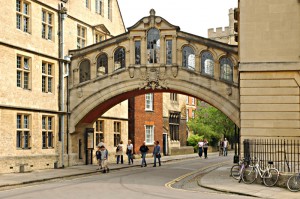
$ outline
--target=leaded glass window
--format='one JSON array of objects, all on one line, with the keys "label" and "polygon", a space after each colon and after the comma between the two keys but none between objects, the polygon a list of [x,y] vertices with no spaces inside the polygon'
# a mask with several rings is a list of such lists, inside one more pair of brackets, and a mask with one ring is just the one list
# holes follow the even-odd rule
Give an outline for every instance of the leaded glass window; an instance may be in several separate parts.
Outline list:
[{"label": "leaded glass window", "polygon": [[206,51],[201,54],[201,68],[202,74],[206,74],[210,76],[214,76],[214,61],[213,57],[211,53],[207,51]]},{"label": "leaded glass window", "polygon": [[135,41],[135,64],[136,64],[140,65],[141,63],[141,41]]},{"label": "leaded glass window", "polygon": [[97,76],[101,76],[108,73],[108,60],[107,55],[103,54],[101,55],[97,58]]},{"label": "leaded glass window", "polygon": [[166,64],[168,65],[172,65],[172,40],[166,40]]},{"label": "leaded glass window", "polygon": [[150,28],[147,35],[147,56],[148,64],[153,63],[159,63],[159,59],[160,45],[160,35],[159,30],[158,30],[155,28]]},{"label": "leaded glass window", "polygon": [[90,62],[89,60],[85,60],[83,61],[82,61],[79,67],[80,75],[80,83],[83,82],[90,80]]},{"label": "leaded glass window", "polygon": [[123,47],[119,48],[115,51],[114,56],[114,60],[115,70],[117,70],[121,68],[125,68],[126,64],[125,63],[125,48],[121,48]]},{"label": "leaded glass window", "polygon": [[182,54],[182,66],[192,70],[195,70],[195,55],[194,51],[191,47],[187,46],[186,45],[183,49]]},{"label": "leaded glass window", "polygon": [[220,59],[220,79],[232,82],[233,80],[233,64],[231,60],[227,57],[224,57]]}]

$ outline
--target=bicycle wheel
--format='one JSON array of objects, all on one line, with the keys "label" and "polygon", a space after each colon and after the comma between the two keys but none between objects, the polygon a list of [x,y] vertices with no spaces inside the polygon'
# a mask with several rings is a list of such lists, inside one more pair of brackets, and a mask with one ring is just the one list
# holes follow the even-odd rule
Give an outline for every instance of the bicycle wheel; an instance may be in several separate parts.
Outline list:
[{"label": "bicycle wheel", "polygon": [[233,165],[231,168],[230,174],[234,179],[239,180],[240,178],[240,165]]},{"label": "bicycle wheel", "polygon": [[279,171],[277,169],[273,168],[270,169],[265,172],[264,171],[263,177],[263,181],[265,185],[271,187],[269,186],[273,186],[277,183],[279,176]]},{"label": "bicycle wheel", "polygon": [[289,178],[287,182],[287,186],[290,191],[295,192],[300,191],[300,176],[299,174],[295,174]]},{"label": "bicycle wheel", "polygon": [[242,179],[244,183],[249,184],[253,183],[255,181],[256,177],[256,172],[254,167],[250,166],[246,167],[242,173]]}]

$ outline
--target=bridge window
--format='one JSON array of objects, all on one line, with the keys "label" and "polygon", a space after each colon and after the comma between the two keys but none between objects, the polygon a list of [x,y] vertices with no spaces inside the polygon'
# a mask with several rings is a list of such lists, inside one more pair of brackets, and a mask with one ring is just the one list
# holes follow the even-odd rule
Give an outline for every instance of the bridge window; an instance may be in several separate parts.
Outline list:
[{"label": "bridge window", "polygon": [[145,110],[148,111],[153,111],[153,93],[149,93],[145,95]]},{"label": "bridge window", "polygon": [[157,28],[152,28],[148,31],[147,40],[147,52],[148,58],[147,56],[148,63],[159,63],[159,59],[160,45],[160,39],[159,30],[155,29]]},{"label": "bridge window", "polygon": [[115,51],[114,56],[114,62],[115,70],[117,70],[121,68],[125,68],[125,49],[123,48],[119,48]]},{"label": "bridge window", "polygon": [[170,139],[173,140],[179,140],[179,131],[180,117],[180,113],[178,112],[173,112],[175,113],[170,113],[169,119],[169,123]]},{"label": "bridge window", "polygon": [[228,58],[226,57],[224,57],[220,59],[220,79],[232,82],[233,80],[233,65],[232,61]]},{"label": "bridge window", "polygon": [[141,45],[141,41],[135,41],[135,64],[140,65],[141,63],[141,47],[140,49]]},{"label": "bridge window", "polygon": [[185,46],[183,49],[182,56],[182,66],[192,70],[196,69],[195,68],[195,57],[194,50],[190,47],[189,46]]},{"label": "bridge window", "polygon": [[201,56],[201,68],[202,74],[206,74],[210,76],[214,76],[214,60],[212,54],[210,52],[206,51],[207,52],[203,52]]},{"label": "bridge window", "polygon": [[79,68],[80,74],[80,83],[90,80],[90,62],[89,60],[86,60],[82,61]]},{"label": "bridge window", "polygon": [[108,60],[107,55],[103,54],[99,56],[97,60],[97,76],[100,76],[104,75],[108,73]]},{"label": "bridge window", "polygon": [[172,65],[172,40],[166,40],[166,64],[168,65]]}]

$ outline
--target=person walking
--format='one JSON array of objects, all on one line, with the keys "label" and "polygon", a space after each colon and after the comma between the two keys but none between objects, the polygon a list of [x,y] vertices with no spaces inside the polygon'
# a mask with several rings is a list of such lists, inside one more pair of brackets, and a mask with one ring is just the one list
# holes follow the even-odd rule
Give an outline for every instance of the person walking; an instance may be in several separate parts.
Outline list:
[{"label": "person walking", "polygon": [[228,142],[226,138],[225,138],[223,142],[223,148],[224,156],[227,156],[228,144]]},{"label": "person walking", "polygon": [[108,163],[108,151],[103,144],[100,148],[100,154],[101,166],[103,170],[103,173],[107,173],[109,172]]},{"label": "person walking", "polygon": [[154,163],[153,167],[156,167],[156,159],[158,159],[159,166],[161,166],[161,162],[160,157],[161,159],[160,148],[159,141],[154,142],[155,146],[154,145],[153,155],[154,159]]},{"label": "person walking", "polygon": [[117,159],[117,163],[118,165],[120,161],[121,164],[123,164],[123,141],[119,141],[121,142],[117,145],[116,153]]},{"label": "person walking", "polygon": [[141,167],[144,167],[142,166],[146,167],[147,165],[145,157],[146,159],[146,155],[149,150],[150,149],[146,146],[146,142],[144,141],[142,145],[141,145],[139,150],[141,153],[142,158]]},{"label": "person walking", "polygon": [[126,153],[128,157],[128,163],[130,166],[131,162],[133,165],[133,143],[132,145],[131,140],[128,140],[127,148]]},{"label": "person walking", "polygon": [[198,143],[198,154],[201,159],[202,157],[203,151],[203,147],[204,143],[202,139],[200,139]]},{"label": "person walking", "polygon": [[100,148],[98,145],[96,153],[96,157],[99,168],[95,169],[97,170],[101,170],[102,169],[101,162],[101,153]]},{"label": "person walking", "polygon": [[219,156],[222,156],[223,154],[223,142],[224,141],[220,140],[219,145]]},{"label": "person walking", "polygon": [[203,146],[204,156],[206,160],[207,158],[207,153],[208,147],[208,143],[207,139],[204,139]]}]

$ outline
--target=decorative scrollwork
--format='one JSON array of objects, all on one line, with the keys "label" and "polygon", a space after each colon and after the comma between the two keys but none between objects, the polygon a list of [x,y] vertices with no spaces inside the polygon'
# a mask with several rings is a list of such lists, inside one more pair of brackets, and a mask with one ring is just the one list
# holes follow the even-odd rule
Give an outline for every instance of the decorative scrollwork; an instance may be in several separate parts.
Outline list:
[{"label": "decorative scrollwork", "polygon": [[144,71],[145,72],[141,71],[141,77],[140,79],[144,81],[140,84],[139,90],[140,89],[153,89],[151,90],[160,89],[167,89],[167,82],[165,78],[165,72],[160,73],[160,70],[156,68],[149,68]]}]

